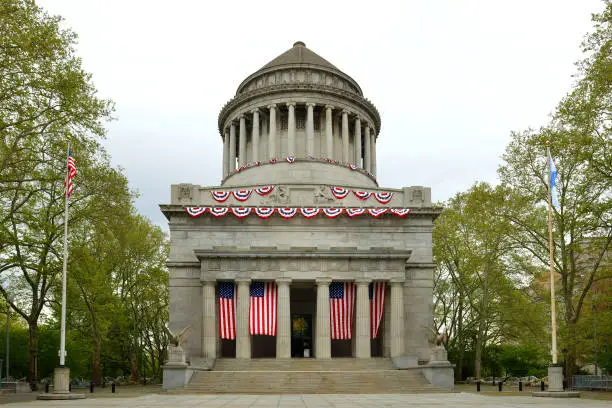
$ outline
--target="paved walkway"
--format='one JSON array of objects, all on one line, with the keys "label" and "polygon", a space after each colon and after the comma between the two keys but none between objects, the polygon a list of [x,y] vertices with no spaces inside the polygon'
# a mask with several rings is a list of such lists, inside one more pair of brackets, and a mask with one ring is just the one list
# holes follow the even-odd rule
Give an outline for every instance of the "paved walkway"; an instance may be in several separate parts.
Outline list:
[{"label": "paved walkway", "polygon": [[209,408],[216,407],[339,407],[347,408],[360,407],[445,407],[462,408],[475,407],[518,408],[545,407],[550,408],[577,407],[610,408],[610,401],[603,401],[580,399],[562,399],[536,398],[528,396],[490,396],[465,393],[451,393],[447,394],[406,394],[362,395],[160,395],[135,396],[126,398],[112,397],[101,397],[70,401],[34,401],[10,403],[7,408],[43,407],[50,408],[61,407],[148,408],[162,407],[166,408],[197,407]]}]

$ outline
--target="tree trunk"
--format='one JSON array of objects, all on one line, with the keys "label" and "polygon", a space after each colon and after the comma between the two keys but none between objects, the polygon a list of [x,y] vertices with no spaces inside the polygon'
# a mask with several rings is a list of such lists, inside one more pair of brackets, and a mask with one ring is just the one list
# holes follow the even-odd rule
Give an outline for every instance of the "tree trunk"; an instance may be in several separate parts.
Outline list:
[{"label": "tree trunk", "polygon": [[139,383],[140,377],[139,367],[138,360],[138,353],[136,352],[132,352],[130,357],[131,363],[131,379],[132,383]]},{"label": "tree trunk", "polygon": [[477,314],[478,316],[478,329],[476,342],[475,349],[475,375],[477,379],[481,379],[481,373],[482,351],[484,344],[483,339],[485,335],[485,330],[488,299],[488,274],[489,273],[485,272],[483,286],[482,305],[480,309]]},{"label": "tree trunk", "polygon": [[101,339],[95,338],[93,342],[94,348],[92,358],[92,382],[99,387],[102,383],[101,362]]},{"label": "tree trunk", "polygon": [[455,381],[463,381],[463,364],[464,354],[463,333],[462,329],[463,309],[463,302],[460,298],[458,307],[458,311],[456,335],[458,348],[458,358],[455,371]]},{"label": "tree trunk", "polygon": [[37,321],[29,321],[28,324],[29,337],[28,340],[28,361],[29,365],[28,374],[28,379],[32,391],[37,391],[37,365],[38,343],[38,330]]}]

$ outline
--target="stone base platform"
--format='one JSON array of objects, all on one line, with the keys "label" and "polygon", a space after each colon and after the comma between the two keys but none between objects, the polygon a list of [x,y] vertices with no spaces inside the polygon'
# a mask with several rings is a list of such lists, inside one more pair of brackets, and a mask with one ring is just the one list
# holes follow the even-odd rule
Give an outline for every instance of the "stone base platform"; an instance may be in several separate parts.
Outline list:
[{"label": "stone base platform", "polygon": [[37,397],[38,400],[70,400],[85,399],[85,395],[84,394],[72,393],[46,393],[44,394],[39,394]]},{"label": "stone base platform", "polygon": [[533,392],[532,395],[534,397],[540,397],[561,398],[579,398],[580,396],[580,392],[576,391],[541,391],[537,392]]}]

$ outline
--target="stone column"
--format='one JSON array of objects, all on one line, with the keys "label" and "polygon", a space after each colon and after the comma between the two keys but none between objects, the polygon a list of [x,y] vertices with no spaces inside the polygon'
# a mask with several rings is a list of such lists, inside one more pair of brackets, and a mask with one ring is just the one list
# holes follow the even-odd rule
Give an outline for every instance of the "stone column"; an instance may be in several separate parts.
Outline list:
[{"label": "stone column", "polygon": [[306,125],[307,145],[307,157],[314,157],[314,112],[313,112],[315,104],[313,103],[306,103],[307,111]]},{"label": "stone column", "polygon": [[223,178],[227,177],[229,173],[229,162],[230,164],[229,153],[230,139],[229,130],[225,129],[223,142]]},{"label": "stone column", "polygon": [[370,128],[368,123],[366,122],[365,126],[364,147],[364,167],[366,171],[371,172],[371,143]]},{"label": "stone column", "polygon": [[287,102],[288,112],[288,155],[292,156],[296,156],[296,132],[295,109],[295,102]]},{"label": "stone column", "polygon": [[247,146],[246,135],[246,119],[245,115],[240,115],[239,120],[240,127],[239,132],[239,167],[246,165],[247,162],[246,157]]},{"label": "stone column", "polygon": [[350,163],[349,148],[349,139],[348,116],[348,111],[343,109],[342,114],[342,161],[346,163]]},{"label": "stone column", "polygon": [[229,173],[233,172],[236,168],[236,124],[232,121],[230,125],[230,135],[229,158]]},{"label": "stone column", "polygon": [[376,162],[376,136],[375,132],[372,132],[371,137],[371,172],[375,177],[377,173]]},{"label": "stone column", "polygon": [[354,134],[355,136],[354,141],[355,139],[355,148],[354,146],[355,155],[354,164],[360,167],[362,167],[361,162],[361,152],[362,154],[361,145],[361,121],[359,117],[358,116],[355,120]]},{"label": "stone column", "polygon": [[236,358],[251,359],[251,341],[249,331],[249,316],[250,294],[249,288],[250,284],[250,279],[236,279],[237,287],[237,299],[236,322]]},{"label": "stone column", "polygon": [[332,112],[333,106],[329,105],[325,105],[326,113],[325,123],[326,133],[326,152],[327,158],[333,159],[333,121]]},{"label": "stone column", "polygon": [[370,280],[361,279],[356,281],[357,288],[356,299],[356,316],[355,339],[355,358],[371,358],[370,335],[370,317],[368,287]]},{"label": "stone column", "polygon": [[403,299],[404,291],[403,286],[404,282],[399,280],[393,280],[390,282],[391,288],[390,299],[390,334],[391,348],[390,352],[392,358],[402,356],[404,353],[404,308]]},{"label": "stone column", "polygon": [[254,109],[252,112],[253,118],[252,137],[252,141],[253,163],[261,160],[259,156],[260,138],[260,133],[259,129],[260,125],[259,118],[259,109]]},{"label": "stone column", "polygon": [[316,279],[317,287],[316,330],[315,346],[316,358],[319,359],[327,359],[331,358],[330,316],[329,287],[332,279]]},{"label": "stone column", "polygon": [[216,331],[215,288],[216,280],[206,280],[202,282],[202,298],[203,304],[202,317],[202,357],[209,359],[214,359],[216,356]]},{"label": "stone column", "polygon": [[270,116],[269,123],[268,144],[269,158],[271,159],[276,157],[276,104],[272,104],[268,106],[269,112],[269,118]]},{"label": "stone column", "polygon": [[291,324],[290,301],[290,285],[291,279],[285,278],[278,278],[276,282],[278,289],[277,318],[276,354],[276,359],[291,358]]}]

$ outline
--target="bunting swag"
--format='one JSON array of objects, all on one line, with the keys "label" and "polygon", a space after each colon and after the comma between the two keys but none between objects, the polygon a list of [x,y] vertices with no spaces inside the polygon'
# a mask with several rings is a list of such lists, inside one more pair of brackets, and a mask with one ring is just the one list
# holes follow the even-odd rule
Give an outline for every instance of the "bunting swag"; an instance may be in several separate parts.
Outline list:
[{"label": "bunting swag", "polygon": [[351,282],[332,282],[329,288],[330,310],[330,317],[331,339],[351,340],[352,336],[352,327],[356,290],[356,285]]},{"label": "bunting swag", "polygon": [[276,336],[277,324],[277,285],[273,282],[260,282],[254,281],[250,287],[250,302],[249,317],[250,335],[261,335]]},{"label": "bunting swag", "polygon": [[208,212],[215,217],[220,217],[228,214],[232,214],[237,218],[242,219],[254,212],[260,219],[266,219],[276,213],[286,220],[295,217],[299,212],[304,218],[310,219],[322,214],[330,218],[335,218],[344,213],[350,218],[352,218],[366,214],[372,217],[377,218],[386,213],[392,214],[400,218],[404,217],[410,213],[410,209],[405,208],[317,208],[299,207],[283,208],[261,207],[186,207],[185,210],[192,217],[196,218]]},{"label": "bunting swag", "polygon": [[219,314],[220,334],[220,338],[234,340],[236,337],[236,319],[235,315],[236,307],[236,294],[234,282],[219,282],[218,288],[219,292]]},{"label": "bunting swag", "polygon": [[256,193],[261,196],[265,196],[272,192],[274,188],[274,186],[272,185],[267,185],[269,186],[265,186],[257,188],[255,190]]},{"label": "bunting swag", "polygon": [[[210,191],[212,198],[220,203],[226,202],[231,195],[239,202],[246,202],[251,196],[253,191],[260,196],[264,197],[268,195],[274,190],[275,186],[273,185],[269,185],[260,187],[252,189],[245,189],[229,191]],[[345,199],[351,191],[352,191],[359,200],[366,200],[373,196],[380,204],[388,204],[391,200],[393,196],[393,192],[384,191],[378,192],[371,192],[359,190],[351,190],[343,187],[331,186],[330,188],[333,196],[337,199]],[[286,158],[287,161],[296,160],[291,156]]]},{"label": "bunting swag", "polygon": [[370,314],[370,338],[376,339],[382,318],[384,306],[386,282],[373,282],[369,284],[369,292]]},{"label": "bunting swag", "polygon": [[242,190],[236,190],[232,191],[232,194],[237,201],[243,202],[247,200],[251,196],[252,190],[250,189],[246,189]]},{"label": "bunting swag", "polygon": [[349,190],[341,187],[331,187],[331,191],[333,196],[338,199],[342,199],[346,197],[349,193]]},{"label": "bunting swag", "polygon": [[375,193],[374,194],[375,198],[378,202],[382,204],[386,204],[390,202],[393,196],[393,192],[377,192]]},{"label": "bunting swag", "polygon": [[[373,196],[374,196],[377,201],[382,204],[388,204],[391,200],[393,196],[393,192],[384,191],[378,192],[372,192],[357,190],[352,190],[355,196],[360,200],[366,200]],[[337,199],[344,199],[348,195],[351,190],[342,187],[332,186],[330,188],[333,196]]]},{"label": "bunting swag", "polygon": [[359,199],[361,200],[365,200],[371,197],[372,195],[372,193],[363,191],[353,190],[354,195]]},{"label": "bunting swag", "polygon": [[229,198],[230,194],[230,192],[226,191],[211,191],[211,194],[214,199],[218,202],[224,202]]}]

